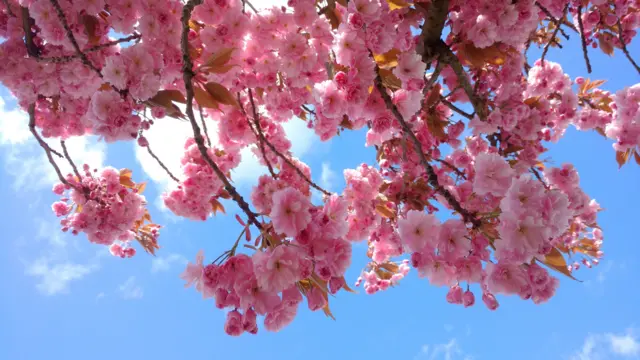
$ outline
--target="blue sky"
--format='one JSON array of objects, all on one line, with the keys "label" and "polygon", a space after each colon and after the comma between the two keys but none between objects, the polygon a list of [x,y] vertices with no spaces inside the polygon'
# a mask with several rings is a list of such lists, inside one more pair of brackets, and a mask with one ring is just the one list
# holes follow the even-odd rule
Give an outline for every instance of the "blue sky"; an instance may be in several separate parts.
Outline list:
[{"label": "blue sky", "polygon": [[[467,309],[445,303],[446,289],[433,287],[412,272],[397,288],[374,295],[340,293],[331,303],[336,322],[301,306],[297,319],[280,333],[269,333],[261,329],[258,336],[227,337],[223,332],[224,312],[215,309],[212,301],[204,301],[193,289],[184,289],[178,274],[183,270],[185,259],[193,259],[200,248],[211,260],[229,247],[241,230],[232,216],[220,216],[198,223],[177,219],[158,206],[157,198],[166,183],[162,174],[135,151],[134,143],[96,144],[94,140],[73,141],[71,151],[76,161],[133,169],[135,179],[156,182],[145,191],[154,220],[164,225],[157,259],[140,252],[134,259],[112,258],[104,247],[89,244],[84,236],[73,237],[59,231],[49,205],[56,199],[49,191],[52,179],[40,152],[28,136],[25,115],[15,110],[15,102],[3,87],[0,120],[0,213],[4,250],[0,254],[0,327],[0,359],[139,359],[225,358],[300,359],[438,359],[565,359],[570,360],[631,359],[640,357],[640,293],[636,275],[640,273],[637,251],[640,168],[632,163],[618,171],[611,143],[594,132],[580,133],[573,129],[547,153],[557,165],[571,161],[578,169],[584,190],[605,208],[598,220],[606,235],[605,258],[597,268],[577,272],[582,284],[562,278],[559,292],[549,303],[539,306],[513,298],[500,297],[501,308],[492,313],[480,304]],[[328,143],[319,143],[300,122],[288,124],[287,131],[294,140],[294,152],[310,165],[315,179],[338,192],[344,184],[341,170],[376,160],[374,150],[365,148],[363,132],[348,132]],[[605,88],[614,90],[637,83],[640,79],[619,51],[611,58],[592,50],[593,79],[606,79]],[[154,150],[177,172],[177,155],[168,151],[188,133],[174,120],[166,118],[149,137]],[[574,38],[563,50],[551,49],[548,59],[560,62],[571,77],[587,74]],[[244,194],[248,194],[251,180],[260,169],[249,160],[232,176]],[[346,276],[353,283],[366,261],[364,243],[354,247],[353,265]],[[628,49],[633,54],[640,54],[638,41]],[[236,213],[234,205],[225,203],[229,215]]]}]

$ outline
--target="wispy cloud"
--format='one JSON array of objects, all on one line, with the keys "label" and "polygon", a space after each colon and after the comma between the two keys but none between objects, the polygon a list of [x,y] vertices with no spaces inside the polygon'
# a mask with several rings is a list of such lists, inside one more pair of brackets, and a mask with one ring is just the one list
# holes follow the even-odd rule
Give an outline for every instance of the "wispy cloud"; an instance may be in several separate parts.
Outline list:
[{"label": "wispy cloud", "polygon": [[187,263],[187,259],[183,256],[179,254],[174,253],[167,256],[158,256],[152,259],[151,270],[152,273],[165,272],[170,270],[174,264],[177,265],[182,265]]},{"label": "wispy cloud", "polygon": [[133,299],[141,299],[144,293],[142,287],[137,284],[135,276],[130,276],[124,283],[119,286],[118,291],[121,294],[122,298],[130,300]]},{"label": "wispy cloud", "polygon": [[27,267],[25,274],[39,278],[36,288],[42,293],[49,296],[69,292],[69,286],[71,282],[78,281],[99,268],[96,264],[80,264],[68,262],[52,264],[50,259],[44,257],[38,259]]},{"label": "wispy cloud", "polygon": [[[21,189],[28,186],[30,189],[50,187],[57,179],[54,169],[49,163],[44,152],[39,146],[29,131],[28,126],[29,119],[27,114],[18,108],[9,109],[6,105],[6,100],[0,98],[0,145],[6,147],[5,159],[6,171],[14,177],[14,187]],[[95,168],[102,167],[106,154],[106,145],[102,142],[98,142],[96,137],[72,137],[66,141],[70,156],[79,167],[86,163]],[[72,168],[68,162],[55,158],[63,174],[71,173]],[[45,139],[51,147],[60,152],[60,147],[57,141]]]},{"label": "wispy cloud", "polygon": [[640,357],[640,343],[634,329],[628,329],[626,332],[617,334],[610,333],[598,334],[590,334],[586,337],[581,349],[574,353],[569,360],[598,360],[613,359],[636,358]]},{"label": "wispy cloud", "polygon": [[322,164],[322,168],[320,185],[327,190],[329,190],[333,188],[334,182],[336,178],[336,173],[333,171],[329,162],[323,162]]},{"label": "wispy cloud", "polygon": [[429,343],[422,346],[420,354],[415,358],[422,360],[473,360],[473,356],[464,352],[461,347],[456,338],[452,338],[446,343],[430,345]]}]

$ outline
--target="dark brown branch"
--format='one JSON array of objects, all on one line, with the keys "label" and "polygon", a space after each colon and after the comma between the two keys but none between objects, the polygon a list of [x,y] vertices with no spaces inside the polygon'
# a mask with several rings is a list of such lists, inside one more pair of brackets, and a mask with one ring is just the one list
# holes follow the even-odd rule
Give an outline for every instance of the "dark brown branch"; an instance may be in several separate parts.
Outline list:
[{"label": "dark brown branch", "polygon": [[423,62],[426,64],[430,64],[433,59],[438,55],[437,45],[441,40],[442,33],[446,22],[449,5],[449,0],[434,0],[427,6],[421,4],[423,3],[416,3],[416,7],[425,14],[425,20],[420,37],[420,40],[416,50],[422,57]]},{"label": "dark brown branch", "polygon": [[451,164],[447,161],[443,159],[433,159],[436,161],[440,162],[445,165],[451,169],[459,176],[466,180],[466,177],[463,171],[460,170],[456,167]]},{"label": "dark brown branch", "polygon": [[[88,53],[99,51],[118,44],[127,42],[141,38],[141,34],[133,34],[127,37],[111,41],[89,48],[83,52]],[[37,61],[56,63],[65,63],[70,62],[76,59],[80,58],[80,54],[76,53],[77,54],[72,55],[56,57],[37,57]]]},{"label": "dark brown branch", "polygon": [[82,51],[79,46],[68,23],[64,13],[58,1],[59,0],[49,0],[55,9],[58,17],[64,28],[66,32],[67,37],[71,43],[80,59],[81,59],[83,64],[91,69],[98,74],[101,79],[103,76],[101,73]]},{"label": "dark brown branch", "polygon": [[240,93],[237,93],[237,100],[241,109],[241,110],[258,141],[260,150],[264,160],[268,168],[269,172],[274,179],[278,178],[277,174],[274,172],[273,167],[270,161],[267,156],[264,144],[266,141],[266,137],[265,137],[259,122],[259,117],[256,110],[252,93],[251,89],[249,89],[248,92],[252,108],[253,108],[253,118],[256,129],[254,127],[250,119],[245,110],[240,97]]},{"label": "dark brown branch", "polygon": [[163,169],[169,176],[169,177],[175,181],[175,182],[180,183],[180,180],[172,174],[172,173],[167,167],[155,154],[151,149],[148,143],[146,147],[148,152],[152,157],[152,158],[156,160],[156,161]]},{"label": "dark brown branch", "polygon": [[63,140],[61,140],[60,143],[63,150],[64,156],[72,168],[74,173],[78,179],[79,183],[80,182],[82,181],[82,177],[75,164],[71,158],[68,152],[68,150],[66,146],[66,142]]},{"label": "dark brown branch", "polygon": [[77,190],[76,186],[68,182],[66,178],[64,178],[60,169],[54,159],[52,155],[54,152],[50,147],[40,136],[37,131],[35,127],[35,104],[31,104],[28,108],[29,120],[29,127],[30,131],[44,150],[49,162],[54,169],[60,181],[64,184]]},{"label": "dark brown branch", "polygon": [[[557,21],[555,24],[555,29],[551,36],[551,37],[545,46],[542,53],[541,60],[542,64],[544,65],[545,58],[548,51],[552,43],[554,43],[554,42],[558,45],[560,45],[555,39],[561,27],[559,23]],[[567,4],[564,9],[563,12],[563,18],[564,18],[568,9],[569,4]]]},{"label": "dark brown branch", "polygon": [[[578,33],[578,29],[571,23],[567,21],[564,17],[561,19],[556,19],[550,11],[539,3],[540,2],[536,2],[535,5],[542,10],[549,19],[556,24],[556,26],[564,25],[568,27]],[[561,31],[565,37],[565,38],[569,39],[568,35],[561,30]]]},{"label": "dark brown branch", "polygon": [[405,134],[408,135],[413,144],[428,177],[428,181],[435,191],[442,195],[451,207],[462,216],[465,222],[472,223],[474,228],[481,227],[481,222],[475,216],[462,207],[455,197],[446,189],[439,184],[437,175],[433,167],[429,163],[427,158],[422,149],[422,145],[414,133],[409,125],[404,119],[397,107],[393,102],[382,82],[379,66],[375,65],[376,77],[374,81],[375,87],[382,97],[387,107],[393,114],[401,126]]},{"label": "dark brown branch", "polygon": [[579,28],[579,32],[580,34],[582,47],[583,55],[587,68],[587,72],[591,74],[592,70],[589,57],[588,58],[588,53],[585,35],[584,34],[584,29],[583,22],[581,17],[582,13],[582,5],[579,5],[577,11],[577,17]]},{"label": "dark brown branch", "polygon": [[293,168],[296,173],[307,182],[310,186],[328,196],[332,196],[332,193],[324,189],[315,183],[309,178],[286,156],[279,151],[273,144],[268,141],[260,129],[258,122],[258,116],[257,109],[254,102],[251,90],[249,88],[249,97],[252,108],[254,119],[258,128],[259,135],[262,143],[266,144],[274,153],[285,161],[289,166]]},{"label": "dark brown branch", "polygon": [[30,14],[28,8],[24,7],[21,7],[22,22],[23,28],[25,35],[25,43],[28,55],[36,58],[39,54],[39,49],[35,44],[33,40],[33,36],[31,20]]},{"label": "dark brown branch", "polygon": [[438,47],[441,55],[440,59],[451,66],[452,69],[457,76],[459,84],[461,85],[473,107],[475,112],[483,122],[486,118],[486,112],[482,103],[482,102],[475,93],[467,75],[462,65],[457,57],[445,43],[441,41]]},{"label": "dark brown branch", "polygon": [[306,105],[302,104],[301,107],[306,111],[311,114],[316,115],[315,111],[311,109],[309,109]]},{"label": "dark brown branch", "polygon": [[249,223],[253,224],[262,232],[264,229],[262,225],[257,219],[255,213],[251,211],[249,205],[230,182],[226,176],[218,166],[208,154],[200,128],[196,122],[193,110],[194,90],[192,81],[194,76],[193,65],[189,52],[189,41],[188,37],[189,31],[189,21],[194,8],[202,3],[204,0],[190,0],[184,5],[181,20],[182,24],[181,47],[183,62],[183,80],[185,85],[186,97],[186,114],[191,124],[196,144],[204,160],[212,169],[216,175],[224,183],[224,188],[247,216]]},{"label": "dark brown branch", "polygon": [[202,125],[207,141],[208,146],[211,147],[212,145],[212,143],[208,133],[208,131],[204,116],[203,111],[201,106],[198,107]]},{"label": "dark brown branch", "polygon": [[542,183],[544,187],[548,190],[550,189],[548,185],[542,178],[538,170],[533,167],[530,168],[531,171],[538,180]]},{"label": "dark brown branch", "polygon": [[447,100],[446,99],[445,97],[441,97],[441,102],[452,110],[470,120],[474,117],[471,115],[459,108],[455,105]]},{"label": "dark brown branch", "polygon": [[618,36],[621,46],[621,48],[623,52],[631,64],[635,67],[636,71],[640,74],[640,67],[635,61],[630,54],[625,43],[622,35],[623,31],[620,19],[618,17],[617,21],[618,31]]},{"label": "dark brown branch", "polygon": [[7,9],[8,14],[12,17],[16,17],[12,10],[8,1],[9,0],[3,0],[3,2],[5,5]]}]

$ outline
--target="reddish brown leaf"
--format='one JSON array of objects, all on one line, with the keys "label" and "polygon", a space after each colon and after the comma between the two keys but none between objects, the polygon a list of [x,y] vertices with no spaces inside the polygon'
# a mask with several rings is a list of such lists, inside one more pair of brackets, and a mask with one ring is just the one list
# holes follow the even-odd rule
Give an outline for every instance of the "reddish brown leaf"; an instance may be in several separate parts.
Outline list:
[{"label": "reddish brown leaf", "polygon": [[208,108],[219,109],[219,104],[208,91],[199,86],[194,86],[194,96],[199,106],[204,108]]},{"label": "reddish brown leaf", "polygon": [[96,36],[100,22],[98,18],[94,16],[90,15],[82,15],[82,23],[89,39],[89,43],[93,45],[97,45],[100,40],[100,36]]},{"label": "reddish brown leaf", "polygon": [[572,274],[568,269],[567,265],[566,260],[562,254],[558,249],[554,247],[550,253],[545,256],[543,263],[549,267],[577,281],[578,281]]},{"label": "reddish brown leaf", "polygon": [[227,88],[220,84],[215,82],[210,82],[205,85],[206,90],[213,98],[217,103],[239,107],[236,99]]},{"label": "reddish brown leaf", "polygon": [[389,51],[383,54],[379,54],[374,56],[375,61],[376,61],[380,68],[389,69],[397,66],[398,62],[398,56],[400,52],[398,49],[394,48]]},{"label": "reddish brown leaf", "polygon": [[387,2],[389,5],[389,9],[392,10],[401,9],[407,7],[411,6],[410,5],[409,3],[403,0],[387,0]]},{"label": "reddish brown leaf", "polygon": [[639,154],[637,150],[635,150],[634,153],[634,158],[637,164],[640,165],[640,152]]},{"label": "reddish brown leaf", "polygon": [[632,149],[628,149],[624,152],[618,151],[616,153],[616,160],[620,168],[624,165],[629,161]]},{"label": "reddish brown leaf", "polygon": [[217,215],[218,210],[224,214],[226,213],[224,208],[223,206],[217,199],[213,198],[210,202],[212,207],[212,212],[213,210],[214,215]]},{"label": "reddish brown leaf", "polygon": [[[227,64],[230,60],[235,49],[236,48],[223,48],[210,56],[207,60],[203,65],[208,70],[212,72],[221,73],[228,71],[232,66]],[[231,66],[227,70],[226,66]]]},{"label": "reddish brown leaf", "polygon": [[383,204],[380,204],[376,206],[376,212],[382,216],[386,218],[391,219],[395,218],[395,214],[393,210],[388,208],[387,206]]}]

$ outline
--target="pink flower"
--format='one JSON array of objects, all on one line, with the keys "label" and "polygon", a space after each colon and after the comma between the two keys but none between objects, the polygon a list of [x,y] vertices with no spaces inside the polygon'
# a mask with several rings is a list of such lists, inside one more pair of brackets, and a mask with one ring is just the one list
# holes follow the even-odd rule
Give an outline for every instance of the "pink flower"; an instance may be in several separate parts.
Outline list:
[{"label": "pink flower", "polygon": [[241,336],[244,331],[242,315],[236,310],[235,310],[228,313],[227,316],[224,327],[225,331],[228,335],[235,336]]},{"label": "pink flower", "polygon": [[515,172],[500,155],[492,153],[481,153],[476,157],[474,167],[476,172],[473,184],[473,189],[476,194],[481,195],[491,194],[495,196],[503,196],[508,190]]},{"label": "pink flower", "polygon": [[256,334],[258,330],[256,321],[257,316],[256,312],[253,309],[249,308],[251,309],[246,310],[242,318],[242,323],[244,331],[254,334]]},{"label": "pink flower", "polygon": [[413,252],[421,251],[428,245],[434,246],[440,230],[440,225],[437,219],[433,215],[424,213],[423,211],[411,210],[407,212],[406,217],[398,220],[398,228],[401,240],[408,251]]},{"label": "pink flower", "polygon": [[52,209],[56,216],[60,217],[61,216],[67,215],[71,209],[71,208],[67,203],[62,201],[59,201],[52,204]]},{"label": "pink flower", "polygon": [[203,263],[204,257],[204,253],[201,249],[197,254],[195,263],[188,263],[186,268],[184,272],[180,276],[180,278],[186,281],[185,287],[188,287],[194,284],[199,292],[201,290],[202,282],[201,283],[204,268]]},{"label": "pink flower", "polygon": [[513,294],[518,294],[522,293],[529,288],[529,281],[528,276],[525,271],[523,271],[521,267],[516,265],[510,265],[496,264],[488,262],[486,268],[487,277],[485,281],[488,289],[493,293],[500,293],[508,295]]},{"label": "pink flower", "polygon": [[348,203],[346,199],[335,194],[332,194],[327,200],[323,208],[323,214],[324,214],[322,227],[324,236],[331,238],[342,238],[348,232],[347,213]]},{"label": "pink flower", "polygon": [[456,286],[451,287],[448,293],[447,292],[446,298],[447,302],[451,303],[452,304],[462,304],[463,302],[463,293],[462,288],[458,285],[454,285]]},{"label": "pink flower", "polygon": [[298,306],[297,305],[289,306],[282,304],[272,311],[268,313],[265,317],[264,322],[265,329],[272,332],[277,332],[281,330],[292,322],[296,315]]},{"label": "pink flower", "polygon": [[416,79],[422,80],[424,78],[426,69],[426,64],[422,60],[421,56],[414,52],[405,52],[400,54],[398,58],[398,64],[394,70],[393,69],[393,74],[397,76],[403,83],[407,83],[411,80]]},{"label": "pink flower", "polygon": [[111,56],[106,59],[104,67],[102,71],[104,79],[112,85],[119,89],[125,89],[127,86],[127,75],[126,66],[121,56]]},{"label": "pink flower", "polygon": [[490,293],[486,292],[484,292],[482,296],[482,300],[486,306],[489,310],[496,310],[499,306],[499,304],[494,295]]},{"label": "pink flower", "polygon": [[270,214],[273,224],[275,230],[288,236],[293,237],[300,233],[311,221],[311,217],[309,210],[311,205],[308,198],[302,194],[299,190],[290,187],[278,191],[273,194],[273,207]]},{"label": "pink flower", "polygon": [[293,246],[282,245],[268,251],[258,251],[254,253],[253,258],[254,272],[256,276],[259,286],[266,291],[280,292],[294,284],[296,281],[301,280],[301,275],[304,270],[300,258],[305,255]]},{"label": "pink flower", "polygon": [[441,225],[438,239],[438,243],[437,247],[441,255],[450,258],[464,257],[468,255],[472,247],[471,241],[466,238],[468,232],[464,222],[458,219],[450,219]]},{"label": "pink flower", "polygon": [[323,308],[327,305],[327,299],[325,294],[318,288],[314,286],[309,290],[307,291],[306,295],[308,302],[308,306],[311,311],[316,311]]},{"label": "pink flower", "polygon": [[469,307],[474,305],[475,303],[475,297],[473,293],[471,291],[467,290],[463,295],[463,301],[464,307]]}]

